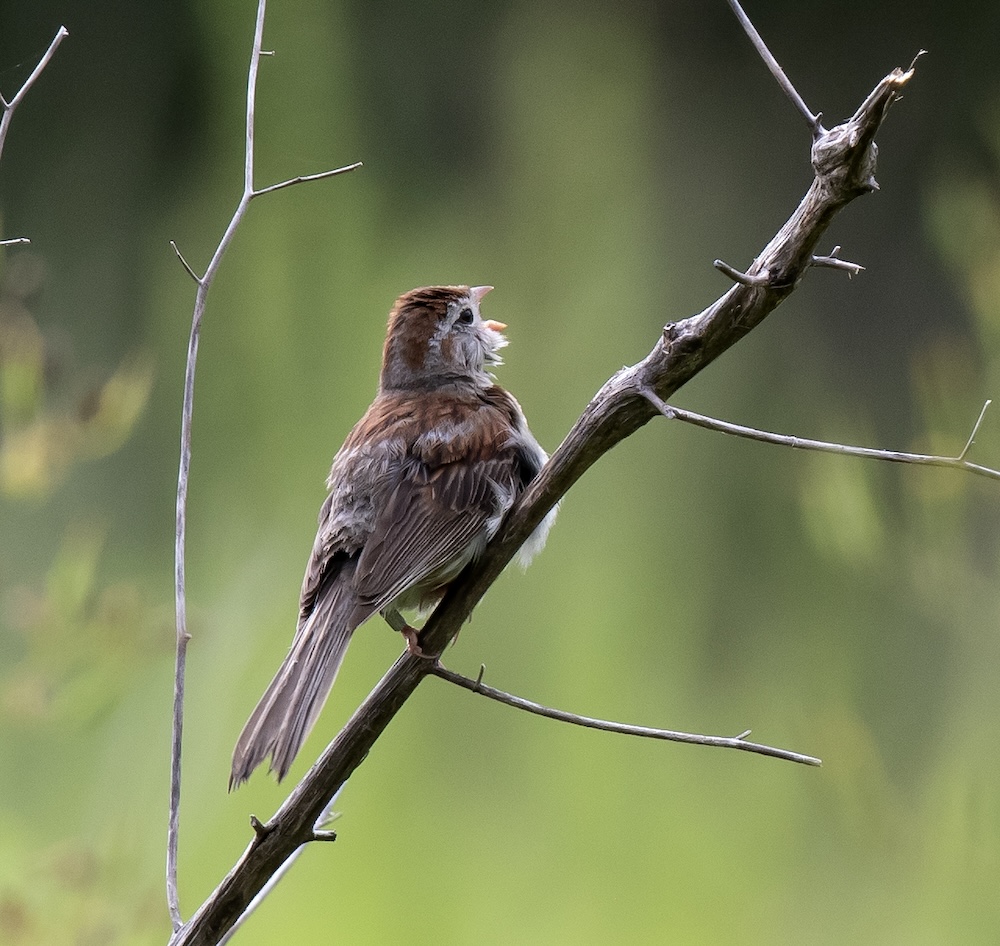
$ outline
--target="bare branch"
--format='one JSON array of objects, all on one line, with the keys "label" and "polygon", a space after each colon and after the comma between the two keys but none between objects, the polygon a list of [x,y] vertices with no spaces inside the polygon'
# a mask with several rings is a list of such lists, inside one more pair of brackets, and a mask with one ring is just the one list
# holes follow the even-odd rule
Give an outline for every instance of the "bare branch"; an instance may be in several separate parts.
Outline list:
[{"label": "bare branch", "polygon": [[593,718],[555,709],[482,684],[482,670],[476,681],[447,669],[439,661],[434,664],[430,672],[444,680],[501,703],[533,714],[587,728],[627,735],[691,744],[736,749],[809,765],[818,766],[822,764],[820,759],[793,751],[745,741],[751,731],[747,730],[737,737],[714,736],[625,724]]},{"label": "bare branch", "polygon": [[0,246],[23,245],[31,244],[30,238],[12,238],[0,240]]},{"label": "bare branch", "polygon": [[646,390],[645,395],[661,414],[668,419],[680,421],[707,429],[757,441],[800,449],[873,459],[884,461],[917,465],[953,468],[1000,481],[1000,471],[967,461],[965,457],[973,442],[986,410],[992,401],[987,401],[982,410],[965,447],[959,455],[954,457],[908,453],[827,442],[763,431],[708,417],[667,404],[652,391]]},{"label": "bare branch", "polygon": [[67,30],[64,26],[60,26],[54,38],[34,69],[19,90],[9,102],[0,94],[0,106],[3,110],[3,114],[0,118],[0,155],[2,155],[4,145],[8,129],[16,109],[52,58],[62,41],[69,35]]},{"label": "bare branch", "polygon": [[805,119],[815,139],[825,132],[821,122],[821,113],[812,113],[768,48],[761,36],[743,10],[738,0],[729,0],[730,6],[753,45],[782,89]]},{"label": "bare branch", "polygon": [[[179,897],[177,883],[177,863],[181,774],[181,752],[185,682],[186,651],[190,636],[179,622],[176,641],[174,691],[172,723],[170,800],[168,828],[167,882],[168,907],[174,929],[178,929],[183,922],[179,910]],[[180,564],[181,576],[179,580],[183,581],[183,563]],[[183,612],[177,621],[184,621]],[[179,608],[184,609],[182,600]]]},{"label": "bare branch", "polygon": [[[181,929],[183,923],[180,911],[177,884],[177,868],[185,669],[187,644],[190,639],[186,619],[186,577],[185,573],[186,513],[191,451],[191,436],[196,365],[201,326],[208,294],[223,258],[253,198],[276,188],[267,188],[257,193],[254,189],[254,122],[256,85],[262,45],[266,0],[259,0],[248,75],[246,107],[244,184],[240,200],[203,276],[198,276],[172,240],[171,245],[184,268],[197,284],[186,364],[182,411],[179,467],[177,487],[175,539],[175,584],[176,640],[171,765],[171,781],[167,860],[167,893],[168,907],[175,932]],[[305,177],[300,180],[315,180],[341,173],[359,165]]]}]

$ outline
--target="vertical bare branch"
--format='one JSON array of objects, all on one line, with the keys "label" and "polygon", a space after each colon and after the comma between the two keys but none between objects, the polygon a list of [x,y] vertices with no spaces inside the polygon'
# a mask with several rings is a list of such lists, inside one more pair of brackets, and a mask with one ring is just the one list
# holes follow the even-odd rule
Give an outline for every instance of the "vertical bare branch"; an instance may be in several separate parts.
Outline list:
[{"label": "vertical bare branch", "polygon": [[262,39],[267,0],[258,0],[254,37],[248,72],[246,107],[244,179],[242,194],[230,221],[203,275],[199,277],[180,252],[175,243],[171,244],[181,263],[197,285],[186,363],[181,424],[180,453],[176,503],[175,552],[175,585],[176,641],[171,758],[171,776],[166,878],[168,907],[175,932],[183,925],[179,904],[177,870],[186,653],[190,635],[187,630],[185,549],[186,541],[186,513],[191,453],[191,439],[196,365],[201,327],[208,294],[222,260],[253,198],[290,184],[326,178],[360,167],[358,163],[254,191],[254,138],[256,85],[262,49]]},{"label": "vertical bare branch", "polygon": [[203,276],[197,278],[197,288],[187,354],[182,410],[180,454],[176,504],[175,572],[176,647],[171,758],[171,777],[167,859],[167,900],[172,923],[175,930],[182,926],[177,883],[177,869],[184,695],[187,646],[190,636],[187,630],[185,549],[186,537],[186,512],[191,454],[191,436],[196,366],[201,326],[208,294],[221,261],[246,211],[253,194],[253,136],[254,101],[261,48],[266,0],[259,0],[249,71],[247,94],[244,185],[242,196],[226,230]]}]

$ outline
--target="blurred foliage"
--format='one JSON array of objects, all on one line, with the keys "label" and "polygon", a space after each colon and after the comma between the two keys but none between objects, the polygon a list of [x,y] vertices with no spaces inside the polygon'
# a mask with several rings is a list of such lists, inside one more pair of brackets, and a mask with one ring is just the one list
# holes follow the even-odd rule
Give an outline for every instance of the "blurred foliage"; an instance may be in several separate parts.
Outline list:
[{"label": "blurred foliage", "polygon": [[[43,498],[61,484],[77,460],[101,458],[117,450],[131,433],[146,404],[152,384],[152,366],[148,356],[133,356],[105,381],[87,383],[84,372],[72,370],[72,353],[57,339],[46,339],[29,309],[30,299],[40,291],[44,268],[40,259],[29,251],[16,254],[0,280],[0,492],[14,498]],[[82,381],[86,385],[81,392],[60,390]]]},{"label": "blurred foliage", "polygon": [[[741,732],[824,757],[823,769],[580,732],[494,706],[431,679],[418,692],[341,795],[338,843],[309,850],[238,937],[241,942],[462,943],[989,943],[1000,923],[1000,810],[995,695],[1000,669],[997,486],[970,476],[769,448],[658,421],[605,457],[568,495],[544,556],[498,582],[448,657],[448,664],[529,697],[591,715],[711,732]],[[502,379],[519,397],[540,440],[552,449],[605,378],[648,352],[665,321],[698,311],[726,288],[711,259],[746,266],[809,184],[806,133],[720,2],[375,3],[302,1],[270,8],[258,101],[258,185],[363,159],[363,171],[256,201],[213,286],[201,342],[189,515],[189,667],[181,846],[182,907],[190,914],[248,843],[247,813],[270,814],[288,792],[259,775],[232,797],[224,793],[232,742],[286,648],[329,459],[374,390],[385,313],[399,291],[435,282],[493,283],[489,314],[512,326]],[[71,34],[14,119],[0,169],[3,232],[33,239],[0,259],[0,789],[0,943],[161,943],[168,932],[163,887],[171,689],[173,512],[182,375],[193,292],[167,241],[203,269],[238,198],[252,0],[172,4],[16,0],[0,9],[0,90],[15,92],[62,22]],[[850,112],[883,74],[931,47],[880,136],[880,192],[842,213],[828,237],[868,270],[856,281],[817,270],[768,321],[679,394],[677,403],[762,428],[850,443],[948,453],[961,451],[985,398],[1000,396],[1000,6],[981,0],[956,5],[824,4],[778,0],[749,11],[808,102],[831,122]],[[291,776],[299,777],[401,648],[397,637],[375,622],[358,634],[331,701]],[[1000,407],[980,428],[972,458],[1000,466]]]}]

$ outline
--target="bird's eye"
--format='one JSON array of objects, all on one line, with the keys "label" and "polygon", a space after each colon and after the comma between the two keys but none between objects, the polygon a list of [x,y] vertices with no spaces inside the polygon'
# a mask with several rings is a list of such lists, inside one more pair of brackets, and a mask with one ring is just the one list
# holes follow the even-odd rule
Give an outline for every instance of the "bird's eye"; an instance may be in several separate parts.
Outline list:
[{"label": "bird's eye", "polygon": [[458,317],[457,322],[464,325],[469,325],[473,323],[474,319],[474,314],[472,309],[468,307],[464,307],[461,311]]}]

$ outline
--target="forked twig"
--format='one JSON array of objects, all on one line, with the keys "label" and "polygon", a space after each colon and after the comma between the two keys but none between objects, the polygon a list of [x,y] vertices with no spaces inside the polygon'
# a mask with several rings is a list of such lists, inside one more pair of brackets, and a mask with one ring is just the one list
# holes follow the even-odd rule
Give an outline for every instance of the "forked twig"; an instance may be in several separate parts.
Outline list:
[{"label": "forked twig", "polygon": [[483,669],[475,680],[449,670],[436,660],[430,671],[433,675],[461,687],[501,703],[533,714],[587,728],[627,735],[684,743],[741,750],[817,767],[823,763],[818,758],[789,750],[746,741],[751,731],[747,730],[734,737],[707,735],[619,723],[580,715],[552,708],[486,685],[482,681]]},{"label": "forked twig", "polygon": [[[0,93],[0,109],[2,113],[0,117],[0,156],[2,156],[5,141],[14,113],[16,109],[52,58],[61,42],[69,35],[65,27],[60,26],[46,51],[21,87],[9,102]],[[30,244],[30,239],[25,237],[18,237],[0,240],[0,247]]]},{"label": "forked twig", "polygon": [[186,510],[191,452],[191,435],[196,365],[201,325],[208,293],[223,257],[253,198],[292,184],[322,179],[358,168],[357,164],[295,179],[258,190],[254,190],[254,119],[257,75],[261,56],[266,0],[259,0],[248,76],[246,106],[244,180],[243,191],[236,209],[203,275],[199,277],[172,240],[171,245],[186,271],[196,282],[197,288],[187,354],[182,412],[179,467],[176,504],[175,567],[176,643],[171,763],[171,779],[167,861],[167,900],[174,931],[182,927],[177,884],[177,862],[186,650],[190,636],[187,630],[185,558]]},{"label": "forked twig", "polygon": [[68,31],[64,26],[60,26],[49,46],[31,73],[18,91],[9,102],[0,93],[0,106],[4,112],[0,118],[0,155],[2,155],[4,145],[8,129],[16,109],[52,58],[61,42],[69,35]]}]

